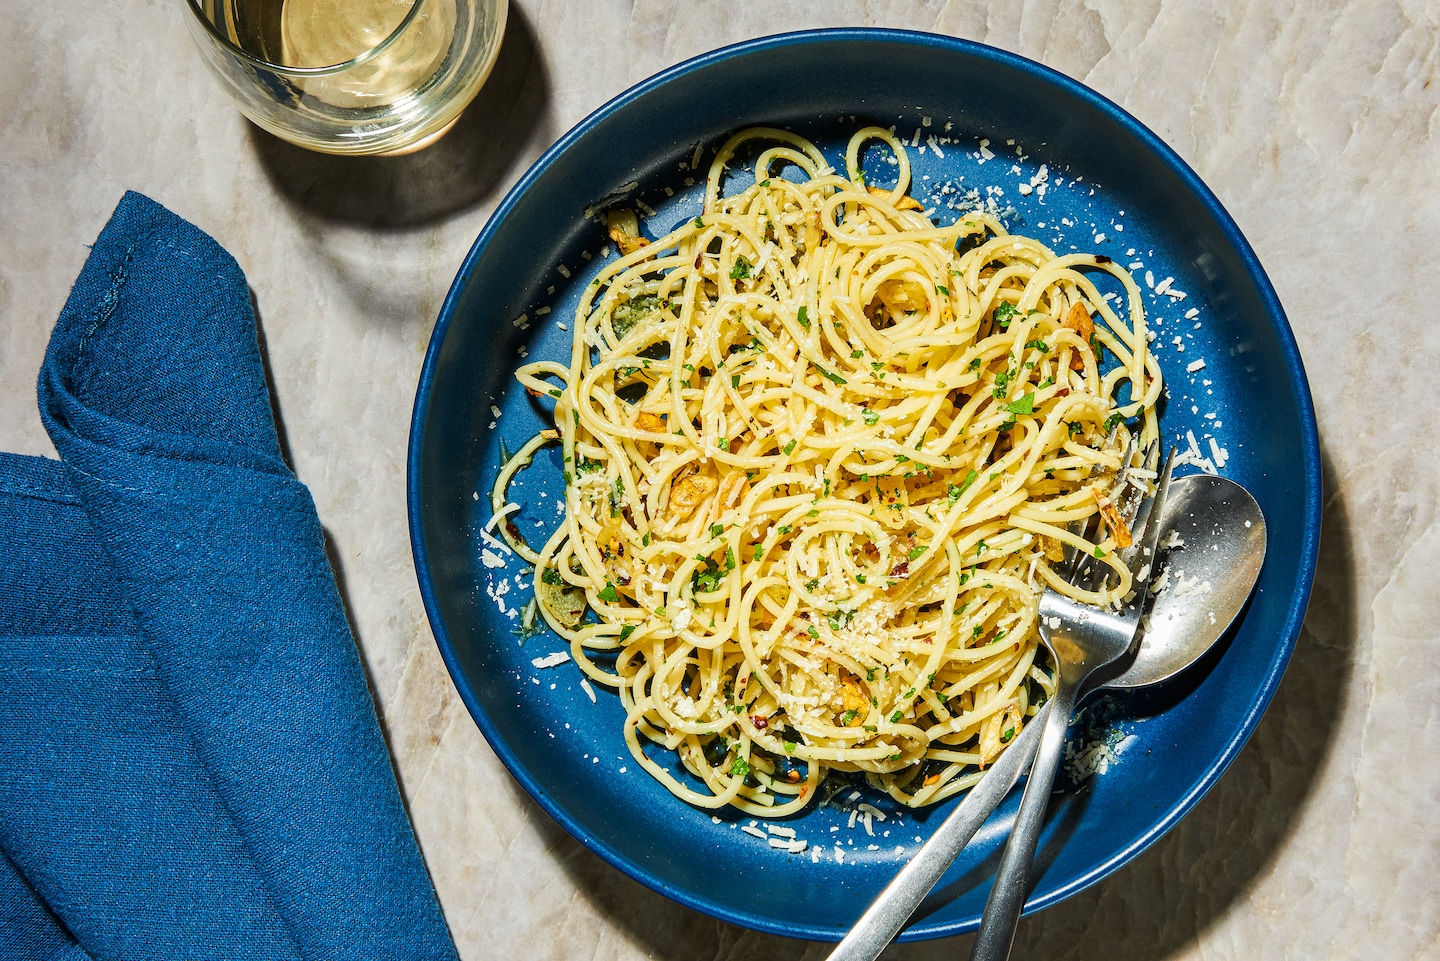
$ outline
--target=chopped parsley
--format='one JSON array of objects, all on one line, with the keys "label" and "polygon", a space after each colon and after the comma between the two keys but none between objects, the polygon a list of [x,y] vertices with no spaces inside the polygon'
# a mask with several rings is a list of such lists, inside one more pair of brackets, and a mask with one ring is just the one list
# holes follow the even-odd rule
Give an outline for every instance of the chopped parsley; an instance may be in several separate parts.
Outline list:
[{"label": "chopped parsley", "polygon": [[718,589],[726,575],[735,569],[736,563],[733,548],[727,547],[724,566],[717,565],[713,558],[700,556],[696,560],[703,560],[704,568],[698,568],[692,577],[692,588],[695,593],[709,593]]},{"label": "chopped parsley", "polygon": [[958,487],[953,484],[949,486],[949,495],[950,503],[953,505],[963,494],[978,478],[978,473],[972,468],[968,473],[965,479]]},{"label": "chopped parsley", "polygon": [[1024,415],[1028,415],[1034,412],[1034,393],[1026,393],[1022,397],[1015,401],[1005,405],[1003,409],[1011,414]]},{"label": "chopped parsley", "polygon": [[616,603],[619,599],[617,590],[613,582],[607,581],[606,586],[598,594],[599,599],[611,603]]},{"label": "chopped parsley", "polygon": [[625,489],[624,482],[622,477],[617,476],[614,481],[610,493],[609,500],[611,517],[618,516],[623,506],[625,494]]},{"label": "chopped parsley", "polygon": [[729,273],[730,279],[734,280],[747,279],[751,277],[752,265],[746,257],[742,255],[737,255],[736,261]]},{"label": "chopped parsley", "polygon": [[803,328],[808,330],[810,327],[810,322],[808,319],[808,311],[807,306],[800,306],[797,312],[797,323]]}]

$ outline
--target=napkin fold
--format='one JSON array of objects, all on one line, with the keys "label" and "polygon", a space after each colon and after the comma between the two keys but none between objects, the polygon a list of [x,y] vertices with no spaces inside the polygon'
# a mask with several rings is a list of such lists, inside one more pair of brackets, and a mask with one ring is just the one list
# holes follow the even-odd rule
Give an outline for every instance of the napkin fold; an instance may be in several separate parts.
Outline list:
[{"label": "napkin fold", "polygon": [[327,556],[314,502],[281,457],[248,288],[236,261],[204,233],[140,194],[127,193],[93,248],[55,327],[39,379],[39,406],[60,459],[0,455],[0,959],[455,959],[455,954],[404,809]]}]

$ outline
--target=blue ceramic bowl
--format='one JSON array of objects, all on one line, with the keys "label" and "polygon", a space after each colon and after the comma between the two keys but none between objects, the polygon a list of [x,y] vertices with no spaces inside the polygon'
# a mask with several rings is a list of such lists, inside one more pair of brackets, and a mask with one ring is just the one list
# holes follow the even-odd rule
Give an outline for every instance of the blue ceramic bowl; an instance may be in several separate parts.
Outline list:
[{"label": "blue ceramic bowl", "polygon": [[[1007,53],[950,38],[875,29],[795,33],[725,48],[670,69],[621,95],[566,134],[518,183],[477,238],[441,310],[420,378],[409,450],[409,514],[420,589],[439,646],[462,698],[498,755],[535,801],[582,843],[628,875],[683,904],[741,926],[792,937],[836,941],[951,807],[909,812],[861,793],[890,816],[869,834],[850,820],[851,789],[786,824],[812,847],[792,856],[741,830],[749,820],[690,808],[641,771],[622,744],[619,701],[602,689],[592,701],[573,664],[537,669],[531,660],[564,647],[554,635],[516,636],[516,612],[529,596],[521,565],[486,566],[481,529],[491,516],[487,496],[501,457],[545,425],[548,405],[527,396],[512,379],[521,356],[568,358],[575,301],[608,249],[601,225],[583,215],[586,208],[631,183],[651,237],[696,214],[709,156],[729,132],[754,123],[792,127],[835,156],[853,131],[868,122],[894,126],[913,148],[916,192],[945,221],[959,205],[993,202],[1013,231],[1036,235],[1058,249],[1094,249],[1131,265],[1144,285],[1169,393],[1161,418],[1165,435],[1187,448],[1193,432],[1201,455],[1229,454],[1223,472],[1256,494],[1274,543],[1252,601],[1220,649],[1170,687],[1102,703],[1090,717],[1114,738],[1135,735],[1114,765],[1068,791],[1051,812],[1030,910],[1054,903],[1115,871],[1172,827],[1215,782],[1248,738],[1274,692],[1300,630],[1316,560],[1321,501],[1317,434],[1304,372],[1282,308],[1248,244],[1212,193],[1163,142],[1115,105],[1059,73]],[[1017,797],[1012,795],[942,881],[901,938],[929,938],[974,929]],[[521,531],[538,543],[559,523],[560,456],[547,449],[512,489]]]}]

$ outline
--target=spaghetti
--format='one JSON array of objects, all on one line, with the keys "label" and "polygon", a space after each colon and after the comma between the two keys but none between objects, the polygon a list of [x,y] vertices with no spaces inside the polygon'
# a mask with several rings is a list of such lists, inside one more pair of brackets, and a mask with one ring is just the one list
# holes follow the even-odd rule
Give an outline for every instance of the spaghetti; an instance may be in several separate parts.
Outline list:
[{"label": "spaghetti", "polygon": [[[787,131],[754,127],[731,136],[710,166],[702,214],[648,245],[622,214],[611,221],[624,255],[603,268],[578,303],[571,363],[535,362],[518,369],[518,378],[533,394],[554,396],[556,429],[537,436],[502,469],[491,499],[503,511],[509,480],[543,443],[561,442],[567,478],[565,522],[538,552],[507,531],[516,550],[535,565],[538,608],[588,677],[617,690],[626,713],[624,735],[635,760],[679,797],[697,805],[775,818],[811,803],[827,771],[864,772],[872,784],[908,806],[930,804],[971,786],[1054,688],[1052,676],[1037,663],[1037,596],[1048,585],[1091,603],[1111,603],[1129,591],[1129,573],[1113,554],[1129,537],[1110,503],[1124,451],[1155,438],[1160,372],[1149,351],[1140,293],[1127,271],[1100,254],[1057,254],[979,211],[938,226],[912,200],[906,150],[888,130],[870,126],[853,135],[840,173],[809,142]],[[1093,593],[1072,588],[1054,571],[1067,546],[1105,560],[1114,570],[1113,586]],[[876,140],[893,152],[898,180],[889,190],[866,187],[860,159]],[[754,186],[726,198],[721,180],[740,147],[757,151]],[[1095,286],[1101,274],[1118,281],[1123,317]],[[1085,537],[1076,524],[1098,514],[1106,521]],[[800,183],[774,174],[784,164],[799,168]]]}]

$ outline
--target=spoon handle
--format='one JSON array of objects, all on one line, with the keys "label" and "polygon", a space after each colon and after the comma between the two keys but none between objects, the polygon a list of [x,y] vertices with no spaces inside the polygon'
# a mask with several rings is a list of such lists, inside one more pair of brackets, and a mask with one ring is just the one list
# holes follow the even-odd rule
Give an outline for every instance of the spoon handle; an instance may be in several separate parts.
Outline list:
[{"label": "spoon handle", "polygon": [[979,782],[972,786],[963,800],[946,818],[931,837],[888,885],[830,955],[828,961],[873,961],[888,944],[1015,783],[1022,772],[1035,757],[1047,707],[1043,707]]},{"label": "spoon handle", "polygon": [[1030,884],[1031,870],[1055,776],[1061,760],[1067,727],[1077,700],[1077,684],[1060,684],[1050,703],[1050,712],[1045,723],[1036,760],[1031,769],[1014,826],[1005,847],[995,880],[989,895],[970,961],[1004,961],[1008,956]]}]

